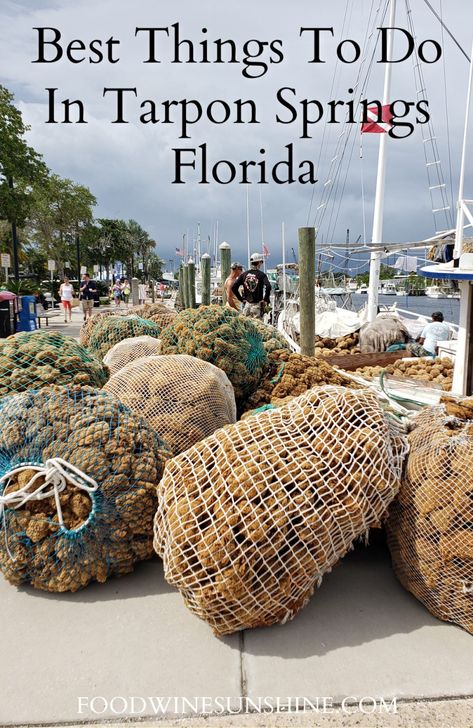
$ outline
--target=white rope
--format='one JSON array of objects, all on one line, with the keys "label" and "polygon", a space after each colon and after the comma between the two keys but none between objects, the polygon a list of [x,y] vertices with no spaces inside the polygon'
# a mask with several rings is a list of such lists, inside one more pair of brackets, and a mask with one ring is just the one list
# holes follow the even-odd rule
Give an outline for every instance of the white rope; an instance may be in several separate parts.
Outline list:
[{"label": "white rope", "polygon": [[[62,528],[64,523],[59,495],[69,484],[88,493],[98,490],[98,483],[72,464],[60,458],[50,458],[42,466],[23,464],[15,467],[0,478],[0,486],[6,483],[0,498],[0,527],[3,520],[5,526],[5,508],[16,509],[20,508],[30,501],[37,501],[54,497],[59,521]],[[11,483],[12,478],[20,473],[26,471],[36,471],[28,483],[15,491],[6,492]],[[45,480],[33,488],[39,479]]]}]

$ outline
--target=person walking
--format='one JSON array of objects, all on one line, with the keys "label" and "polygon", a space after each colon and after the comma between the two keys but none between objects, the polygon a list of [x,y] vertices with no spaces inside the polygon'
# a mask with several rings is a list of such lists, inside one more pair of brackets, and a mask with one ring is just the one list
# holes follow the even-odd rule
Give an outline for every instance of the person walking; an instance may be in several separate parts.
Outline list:
[{"label": "person walking", "polygon": [[112,292],[114,300],[115,305],[118,309],[120,307],[122,295],[122,287],[119,280],[117,279],[114,283],[112,288]]},{"label": "person walking", "polygon": [[231,272],[224,284],[224,287],[226,295],[226,306],[230,308],[239,312],[241,311],[241,303],[233,292],[232,289],[233,284],[236,280],[243,272],[243,267],[240,263],[234,262],[231,265]]},{"label": "person walking", "polygon": [[263,255],[258,253],[253,253],[250,258],[250,269],[242,273],[238,276],[233,284],[231,289],[236,298],[243,304],[243,315],[254,318],[262,319],[266,310],[269,306],[270,298],[271,285],[267,276],[261,269],[264,259]]},{"label": "person walking", "polygon": [[122,278],[121,281],[123,298],[126,306],[128,307],[130,294],[131,294],[131,287],[129,281],[126,279]]},{"label": "person walking", "polygon": [[80,287],[80,295],[81,297],[84,321],[92,317],[94,302],[97,291],[96,285],[94,281],[90,279],[90,275],[86,272],[83,276]]},{"label": "person walking", "polygon": [[64,277],[63,283],[61,285],[59,289],[59,294],[64,313],[64,322],[67,323],[67,321],[71,322],[72,306],[72,301],[74,297],[74,290],[72,285],[68,277]]}]

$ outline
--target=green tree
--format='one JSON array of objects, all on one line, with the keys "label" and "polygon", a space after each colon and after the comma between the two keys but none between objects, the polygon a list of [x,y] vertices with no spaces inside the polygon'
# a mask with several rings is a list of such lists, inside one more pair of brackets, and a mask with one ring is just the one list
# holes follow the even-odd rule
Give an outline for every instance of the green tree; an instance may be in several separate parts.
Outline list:
[{"label": "green tree", "polygon": [[96,199],[86,186],[75,183],[69,179],[64,179],[56,174],[51,174],[40,188],[36,188],[33,193],[33,202],[28,224],[32,239],[47,257],[56,260],[60,273],[65,260],[76,261],[75,238],[84,229],[91,225],[93,220],[93,208],[96,204]]},{"label": "green tree", "polygon": [[46,176],[48,170],[41,157],[33,148],[28,145],[24,137],[29,128],[23,121],[21,113],[13,104],[14,97],[4,86],[0,85],[0,219],[6,220],[10,223],[12,232],[12,249],[14,260],[15,279],[19,278],[19,266],[17,232],[17,226],[23,226],[28,216],[32,202],[32,192],[35,186],[40,185]]},{"label": "green tree", "polygon": [[147,264],[147,272],[149,277],[154,280],[158,280],[162,278],[164,261],[154,252],[151,252],[148,257]]}]

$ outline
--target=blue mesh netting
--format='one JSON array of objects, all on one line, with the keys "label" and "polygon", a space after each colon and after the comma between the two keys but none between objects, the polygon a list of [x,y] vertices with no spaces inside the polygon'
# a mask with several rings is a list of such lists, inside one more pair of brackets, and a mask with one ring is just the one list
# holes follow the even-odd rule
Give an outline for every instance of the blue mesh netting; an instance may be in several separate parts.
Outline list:
[{"label": "blue mesh netting", "polygon": [[101,388],[108,379],[108,370],[100,360],[74,339],[57,332],[40,332],[24,332],[16,334],[0,341],[0,397],[13,392],[19,392],[31,388],[37,389],[53,384],[73,386],[74,385],[87,385]]},{"label": "blue mesh netting", "polygon": [[226,373],[234,388],[237,401],[242,402],[257,388],[267,362],[267,356],[260,333],[251,320],[244,318],[228,308],[215,305],[183,310],[176,318],[161,334],[162,354],[187,354],[204,360],[216,365]]},{"label": "blue mesh netting", "polygon": [[[45,481],[43,476],[34,486],[29,485],[34,471],[28,468],[0,482],[0,493],[5,508],[0,522],[0,569],[10,582],[17,585],[27,583],[47,591],[75,591],[94,580],[102,582],[111,576],[124,574],[132,570],[134,562],[152,556],[152,521],[157,506],[156,489],[168,452],[157,434],[144,420],[134,415],[110,394],[90,388],[52,387],[4,397],[0,411],[0,479],[20,465],[43,465],[52,458],[60,458],[96,482],[99,488],[90,493],[68,482],[59,496],[62,526],[54,495],[41,500],[33,499],[21,505],[8,502],[19,488],[26,487],[30,493]],[[75,480],[84,485],[81,475]]]},{"label": "blue mesh netting", "polygon": [[113,346],[125,339],[145,335],[159,338],[163,327],[152,321],[135,316],[107,316],[100,318],[94,327],[90,336],[88,347],[92,352],[102,359]]}]

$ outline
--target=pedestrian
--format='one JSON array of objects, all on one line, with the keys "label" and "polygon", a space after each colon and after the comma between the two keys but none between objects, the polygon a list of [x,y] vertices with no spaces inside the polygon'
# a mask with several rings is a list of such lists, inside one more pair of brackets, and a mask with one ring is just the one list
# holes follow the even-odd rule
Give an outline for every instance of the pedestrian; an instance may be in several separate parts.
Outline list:
[{"label": "pedestrian", "polygon": [[236,298],[243,304],[243,315],[255,318],[262,319],[264,314],[269,308],[271,285],[267,276],[261,269],[264,259],[263,255],[258,253],[253,253],[250,258],[250,269],[239,275],[233,284],[231,289]]},{"label": "pedestrian", "polygon": [[139,283],[138,286],[138,295],[139,303],[140,305],[144,305],[146,301],[146,284],[144,283]]},{"label": "pedestrian", "polygon": [[67,323],[67,321],[71,322],[72,306],[72,301],[74,297],[74,289],[69,279],[66,275],[59,289],[59,294],[64,313],[64,322]]},{"label": "pedestrian", "polygon": [[92,313],[96,294],[97,294],[97,290],[95,282],[91,279],[89,274],[85,273],[83,276],[80,287],[80,295],[81,297],[84,321],[92,317]]},{"label": "pedestrian", "polygon": [[126,305],[127,306],[128,306],[131,289],[129,282],[127,279],[122,278],[121,280],[122,286],[122,292],[124,301]]},{"label": "pedestrian", "polygon": [[166,287],[164,283],[162,281],[159,285],[159,290],[161,299],[164,300],[165,289]]},{"label": "pedestrian", "polygon": [[415,343],[409,344],[407,348],[413,356],[421,357],[432,356],[436,356],[438,352],[438,342],[451,339],[451,332],[450,328],[444,321],[444,317],[442,312],[434,312],[432,315],[432,321],[425,326]]},{"label": "pedestrian", "polygon": [[239,312],[241,311],[241,303],[232,290],[233,284],[236,280],[243,272],[243,268],[242,264],[235,262],[231,263],[231,271],[230,276],[228,276],[224,284],[224,287],[226,295],[226,306],[230,308]]},{"label": "pedestrian", "polygon": [[117,279],[114,283],[112,288],[112,292],[115,304],[116,307],[119,308],[121,303],[122,295],[122,287],[119,280]]}]

